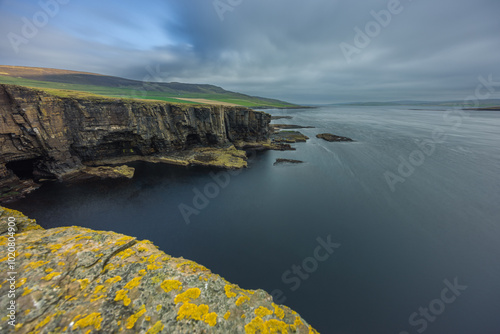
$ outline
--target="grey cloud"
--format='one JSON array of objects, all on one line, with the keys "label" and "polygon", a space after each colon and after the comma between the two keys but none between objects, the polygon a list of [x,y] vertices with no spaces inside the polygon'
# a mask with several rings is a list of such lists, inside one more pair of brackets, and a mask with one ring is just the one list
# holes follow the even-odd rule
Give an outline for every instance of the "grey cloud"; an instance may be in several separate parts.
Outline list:
[{"label": "grey cloud", "polygon": [[[176,81],[217,84],[227,89],[257,95],[274,97],[300,103],[314,103],[356,100],[444,99],[466,97],[476,87],[478,75],[500,77],[498,61],[500,21],[496,18],[500,10],[500,2],[489,0],[468,1],[464,0],[431,2],[423,0],[400,1],[404,9],[364,48],[348,64],[339,46],[343,42],[353,45],[354,27],[363,29],[367,22],[374,20],[370,12],[386,9],[389,1],[383,0],[358,2],[319,0],[244,0],[220,20],[212,1],[201,0],[181,1],[170,0],[168,4],[172,13],[163,26],[164,33],[174,42],[146,50],[133,49],[132,41],[109,44],[91,42],[52,27],[43,32],[27,46],[21,55],[12,54],[4,40],[0,41],[1,57],[10,63],[69,68],[122,76],[141,80],[148,76],[151,68],[159,68],[161,72],[158,78],[164,81]],[[100,15],[100,20],[104,18],[122,25],[126,18]],[[3,33],[11,23],[3,22],[0,27]]]}]

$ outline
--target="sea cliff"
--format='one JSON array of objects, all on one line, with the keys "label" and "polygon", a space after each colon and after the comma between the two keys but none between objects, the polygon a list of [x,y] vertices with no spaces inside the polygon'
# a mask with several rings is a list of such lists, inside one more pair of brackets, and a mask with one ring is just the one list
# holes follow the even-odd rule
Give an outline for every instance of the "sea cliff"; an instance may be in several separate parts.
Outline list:
[{"label": "sea cliff", "polygon": [[[262,290],[246,290],[228,282],[208,269],[192,261],[167,255],[147,240],[139,241],[132,237],[112,232],[99,231],[78,227],[62,227],[45,230],[20,212],[0,207],[0,247],[5,250],[9,247],[15,248],[15,256],[9,257],[6,251],[0,261],[0,308],[3,312],[0,324],[0,332],[5,333],[171,333],[252,333],[317,333],[299,314],[285,306],[274,304],[270,295]],[[13,313],[7,309],[11,305],[15,305]]]},{"label": "sea cliff", "polygon": [[[271,116],[266,113],[242,107],[175,104],[163,102],[65,94],[51,94],[44,91],[13,85],[0,84],[0,200],[16,197],[35,188],[38,180],[74,178],[82,174],[118,177],[123,169],[93,170],[93,167],[108,164],[118,164],[138,160],[186,165],[200,165],[233,168],[246,167],[246,154],[233,146],[264,145],[269,142]],[[125,176],[130,176],[130,169]]]}]

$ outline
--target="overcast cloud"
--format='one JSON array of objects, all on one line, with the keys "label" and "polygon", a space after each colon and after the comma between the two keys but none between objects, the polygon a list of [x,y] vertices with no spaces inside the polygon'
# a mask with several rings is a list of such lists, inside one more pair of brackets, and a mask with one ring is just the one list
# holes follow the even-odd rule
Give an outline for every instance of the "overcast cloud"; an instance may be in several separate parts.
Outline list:
[{"label": "overcast cloud", "polygon": [[[169,82],[207,83],[221,86],[226,89],[254,95],[278,98],[297,103],[327,103],[352,101],[423,100],[463,99],[474,92],[480,76],[492,76],[495,81],[500,81],[500,0],[400,0],[368,0],[353,1],[317,0],[151,0],[142,2],[131,0],[109,1],[85,0],[0,0],[0,64],[51,67],[94,72],[140,80],[145,79]],[[384,23],[369,24],[369,44],[360,36],[355,47],[356,27],[364,31],[367,23],[376,21],[371,12],[379,13],[391,13],[390,21],[383,14],[380,19]],[[26,35],[26,19],[31,22],[38,19],[38,32]],[[44,15],[41,3],[53,3],[44,9],[54,16]]]}]

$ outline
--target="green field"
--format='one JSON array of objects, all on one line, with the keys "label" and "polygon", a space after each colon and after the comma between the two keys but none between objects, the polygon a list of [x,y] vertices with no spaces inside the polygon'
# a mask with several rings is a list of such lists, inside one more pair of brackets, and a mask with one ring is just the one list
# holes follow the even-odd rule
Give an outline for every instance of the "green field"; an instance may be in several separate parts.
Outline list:
[{"label": "green field", "polygon": [[[37,80],[14,76],[0,75],[0,83],[11,84],[40,89],[57,96],[66,97],[71,96],[76,97],[91,96],[102,96],[106,97],[157,100],[176,103],[203,104],[202,102],[192,102],[179,99],[203,99],[213,101],[209,104],[217,104],[217,102],[230,103],[248,107],[275,108],[293,108],[298,106],[282,101],[245,95],[243,94],[226,91],[219,87],[207,85],[202,85],[151,83],[141,82],[118,78],[114,82],[112,77],[102,77],[107,78],[106,85],[95,85]],[[78,78],[69,77],[63,78],[67,81],[78,81]],[[101,78],[96,75],[96,78]]]}]

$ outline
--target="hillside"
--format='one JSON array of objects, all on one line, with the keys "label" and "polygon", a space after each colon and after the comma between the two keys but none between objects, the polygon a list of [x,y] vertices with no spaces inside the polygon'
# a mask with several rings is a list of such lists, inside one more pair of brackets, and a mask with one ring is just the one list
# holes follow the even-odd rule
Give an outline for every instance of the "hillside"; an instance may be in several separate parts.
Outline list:
[{"label": "hillside", "polygon": [[210,104],[219,104],[231,106],[243,106],[257,108],[296,108],[300,106],[278,100],[252,96],[225,90],[218,86],[203,84],[188,84],[175,82],[169,83],[145,82],[116,77],[90,73],[56,69],[0,65],[0,83],[11,84],[43,89],[59,90],[59,95],[70,95],[74,92],[82,92],[112,97],[125,98],[147,99],[181,103]]}]

